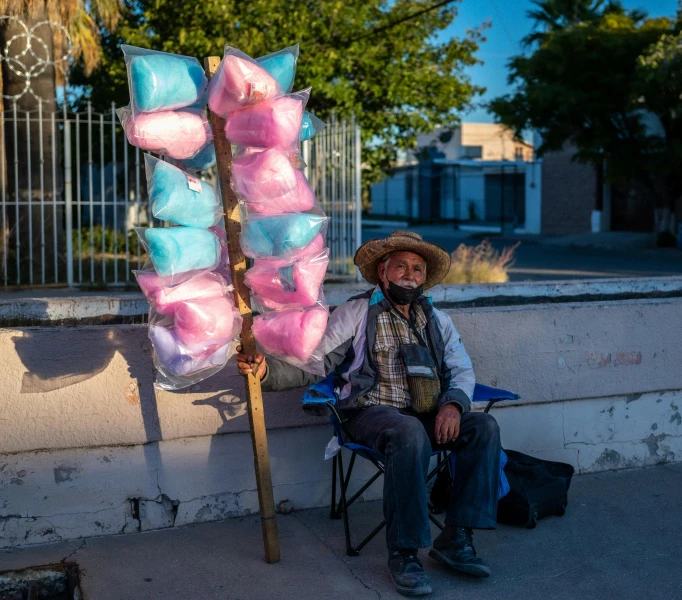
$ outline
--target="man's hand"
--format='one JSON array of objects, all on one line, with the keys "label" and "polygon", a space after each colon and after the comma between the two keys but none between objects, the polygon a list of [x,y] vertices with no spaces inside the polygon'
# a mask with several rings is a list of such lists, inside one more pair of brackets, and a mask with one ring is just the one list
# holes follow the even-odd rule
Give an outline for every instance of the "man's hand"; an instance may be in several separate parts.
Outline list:
[{"label": "man's hand", "polygon": [[238,353],[236,357],[238,369],[240,374],[245,375],[252,374],[258,377],[259,379],[263,379],[266,372],[266,361],[264,355],[258,352],[253,356],[242,354],[242,347],[241,345],[236,348]]},{"label": "man's hand", "polygon": [[459,436],[460,428],[461,414],[458,408],[453,404],[446,404],[438,412],[435,423],[435,439],[438,444],[444,444],[454,440]]}]

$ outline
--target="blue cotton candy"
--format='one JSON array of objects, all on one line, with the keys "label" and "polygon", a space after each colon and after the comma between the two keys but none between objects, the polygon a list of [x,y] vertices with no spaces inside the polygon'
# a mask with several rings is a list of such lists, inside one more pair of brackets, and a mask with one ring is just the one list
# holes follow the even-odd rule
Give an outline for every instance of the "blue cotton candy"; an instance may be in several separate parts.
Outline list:
[{"label": "blue cotton candy", "polygon": [[148,186],[149,195],[152,206],[152,213],[156,218],[189,227],[208,228],[215,224],[218,214],[218,200],[213,187],[206,183],[198,180],[198,184],[201,188],[200,192],[195,191],[190,188],[187,174],[180,169],[162,161],[157,161]]},{"label": "blue cotton candy", "polygon": [[242,224],[241,245],[244,252],[247,256],[258,257],[281,256],[291,251],[307,246],[319,232],[327,218],[320,215],[304,213],[290,213],[276,216],[264,217],[253,217]]},{"label": "blue cotton candy", "polygon": [[183,169],[189,171],[200,171],[208,169],[216,164],[216,157],[214,143],[211,141],[199,151],[197,155],[192,158],[179,161],[176,163]]},{"label": "blue cotton candy", "polygon": [[257,59],[257,61],[277,82],[283,91],[288,91],[292,89],[296,68],[296,57],[291,52],[282,52]]},{"label": "blue cotton candy", "polygon": [[198,62],[187,58],[159,53],[143,55],[132,56],[129,66],[130,70],[131,86],[134,107],[138,110],[145,112],[152,112],[175,109],[189,106],[202,100],[207,86],[207,80],[201,67]]},{"label": "blue cotton candy", "polygon": [[305,141],[312,138],[323,129],[326,127],[326,124],[310,112],[304,111],[300,136],[300,141]]},{"label": "blue cotton candy", "polygon": [[165,228],[153,228],[145,230],[144,238],[148,247],[149,256],[158,275],[165,277],[171,276],[195,270],[211,270],[218,265],[221,250],[218,238],[211,230],[186,227],[169,227]]}]

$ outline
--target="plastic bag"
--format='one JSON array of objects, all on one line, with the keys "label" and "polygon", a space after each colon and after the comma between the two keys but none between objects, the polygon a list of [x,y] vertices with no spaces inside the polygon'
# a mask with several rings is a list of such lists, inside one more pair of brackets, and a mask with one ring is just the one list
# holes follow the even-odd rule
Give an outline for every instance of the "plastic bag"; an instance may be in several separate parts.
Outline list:
[{"label": "plastic bag", "polygon": [[277,82],[281,90],[286,93],[291,92],[294,82],[296,70],[296,66],[299,53],[299,45],[295,45],[255,59]]},{"label": "plastic bag", "polygon": [[254,258],[266,258],[273,257],[285,259],[290,258],[313,241],[316,236],[323,231],[328,219],[324,215],[309,213],[289,213],[276,216],[263,216],[245,215],[242,219],[242,227],[240,245],[245,255]]},{"label": "plastic bag", "polygon": [[239,314],[231,297],[227,296],[196,299],[178,303],[175,309],[174,323],[177,337],[180,342],[190,348],[205,344],[211,344],[222,345],[237,336],[239,330],[234,328]]},{"label": "plastic bag", "polygon": [[172,163],[185,171],[194,172],[206,170],[210,168],[216,164],[216,156],[213,141],[210,141],[192,158],[181,160],[177,160],[173,159]]},{"label": "plastic bag", "polygon": [[162,228],[137,228],[136,231],[152,263],[157,274],[165,278],[165,285],[173,286],[184,282],[203,271],[211,271],[218,266],[221,255],[221,245],[218,237],[212,230],[178,226]]},{"label": "plastic bag", "polygon": [[225,134],[228,140],[237,145],[271,148],[298,149],[299,140],[302,127],[303,112],[310,93],[310,88],[291,94],[270,98],[232,113],[227,118],[225,128]]},{"label": "plastic bag", "polygon": [[165,285],[164,279],[153,271],[134,271],[139,286],[147,299],[160,315],[168,317],[174,317],[177,305],[181,302],[226,296],[231,289],[224,277],[215,272],[207,272],[201,273],[176,286],[170,287]]},{"label": "plastic bag", "polygon": [[297,185],[296,170],[292,165],[286,152],[276,149],[268,149],[261,152],[248,153],[235,157],[232,164],[231,185],[236,194],[245,200],[254,203],[264,202],[292,191]]},{"label": "plastic bag", "polygon": [[252,298],[264,308],[274,310],[308,307],[320,303],[322,296],[322,286],[329,261],[329,252],[327,248],[317,256],[302,259],[290,264],[274,260],[256,260],[253,267],[248,270],[245,276],[245,282],[252,292]]},{"label": "plastic bag", "polygon": [[149,155],[145,155],[145,161],[148,192],[153,216],[158,219],[189,227],[206,228],[215,225],[222,214],[221,208],[215,190],[211,185],[192,176],[181,169]]},{"label": "plastic bag", "polygon": [[132,111],[136,116],[138,112],[154,112],[171,110],[200,104],[205,97],[208,82],[200,62],[195,58],[140,48],[124,44],[120,46],[123,52],[127,69]]},{"label": "plastic bag", "polygon": [[315,204],[315,197],[303,173],[294,167],[291,159],[293,155],[277,149],[267,149],[262,152],[242,154],[233,160],[231,185],[238,197],[248,204],[248,212],[266,215],[281,214],[287,212],[304,212],[312,209]]},{"label": "plastic bag", "polygon": [[208,106],[213,113],[226,117],[231,113],[252,103],[259,102],[283,93],[282,89],[276,79],[262,66],[252,58],[236,49],[226,46],[223,58],[208,87]]},{"label": "plastic bag", "polygon": [[326,307],[315,306],[311,308],[286,310],[282,311],[265,313],[254,318],[252,329],[254,336],[264,352],[308,371],[324,375],[324,355],[316,351],[324,335],[328,319],[328,311]]},{"label": "plastic bag", "polygon": [[148,113],[138,113],[134,115],[129,107],[117,109],[117,114],[130,144],[139,148],[181,160],[188,159],[195,157],[203,147],[214,138],[204,110],[197,109],[172,110]]},{"label": "plastic bag", "polygon": [[308,111],[304,111],[302,119],[302,126],[299,138],[301,142],[311,139],[326,127],[327,124]]}]

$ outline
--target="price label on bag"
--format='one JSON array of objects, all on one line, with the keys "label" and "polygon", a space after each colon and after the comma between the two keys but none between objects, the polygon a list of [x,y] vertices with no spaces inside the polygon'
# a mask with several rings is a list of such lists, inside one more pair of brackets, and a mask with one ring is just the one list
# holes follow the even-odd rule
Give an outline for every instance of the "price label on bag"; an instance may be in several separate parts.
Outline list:
[{"label": "price label on bag", "polygon": [[259,99],[264,97],[267,91],[267,82],[252,82],[250,86],[250,99]]},{"label": "price label on bag", "polygon": [[188,185],[189,189],[190,189],[196,192],[200,193],[202,189],[201,185],[201,181],[197,178],[189,175],[187,175]]}]

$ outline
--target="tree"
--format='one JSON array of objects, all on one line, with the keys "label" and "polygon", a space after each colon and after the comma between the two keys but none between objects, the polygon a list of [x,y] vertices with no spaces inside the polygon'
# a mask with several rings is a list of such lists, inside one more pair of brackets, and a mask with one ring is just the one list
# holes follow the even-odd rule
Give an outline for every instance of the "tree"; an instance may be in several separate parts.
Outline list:
[{"label": "tree", "polygon": [[[61,26],[65,29],[71,39],[71,57],[80,61],[84,70],[89,73],[98,65],[100,57],[100,24],[104,24],[110,31],[114,29],[120,15],[120,0],[0,0],[0,15],[20,17],[29,29],[42,22],[49,22],[35,29],[35,35],[42,43],[33,38],[30,43],[31,51],[41,59],[52,61],[67,54],[67,41]],[[57,86],[64,84],[66,74],[51,64],[37,69],[37,76],[31,78],[31,93],[23,93],[27,82],[20,69],[12,69],[3,61],[0,82],[0,93],[9,97],[0,102],[0,110],[14,111],[15,106],[22,119],[28,112],[36,113],[39,101],[46,117],[58,110]],[[20,173],[18,184],[19,196],[16,200],[35,202],[40,184],[40,141],[42,143],[45,168],[42,174],[44,187],[50,196],[53,185],[61,193],[61,171],[57,169],[57,181],[52,182],[52,171],[49,167],[53,159],[52,151],[53,141],[50,126],[43,126],[41,136],[37,122],[29,125],[30,136],[24,127],[17,136],[16,145],[20,157],[30,155],[31,164],[35,166],[30,173]],[[8,212],[8,230],[1,234],[8,237],[10,231],[19,236],[22,270],[34,268],[28,261],[29,249],[37,252],[40,242],[39,236],[29,239],[28,225],[29,215],[37,224],[40,217],[37,206],[22,210],[17,223],[15,214]],[[26,29],[14,20],[2,20],[0,24],[0,45],[3,51],[8,40],[25,33]],[[14,147],[13,128],[7,128],[4,138],[5,143],[1,160],[7,161],[6,153]],[[5,168],[7,192],[11,202],[15,191],[14,170]],[[28,70],[35,66],[37,62],[29,52],[21,60]],[[19,50],[26,41],[25,36],[15,41],[12,50]],[[59,160],[59,144],[55,143],[57,155],[54,159]],[[46,225],[52,224],[52,218],[45,217]],[[60,228],[51,235],[61,236],[62,232]],[[28,139],[32,142],[28,151]],[[29,199],[29,176],[31,192]]]},{"label": "tree", "polygon": [[226,42],[255,57],[285,46],[301,43],[296,83],[301,87],[313,86],[309,107],[324,119],[334,112],[341,116],[355,114],[362,127],[366,151],[362,154],[368,182],[390,168],[399,150],[415,146],[417,133],[432,131],[436,127],[455,128],[459,121],[459,115],[482,89],[471,84],[463,69],[478,62],[474,55],[482,38],[481,30],[471,31],[462,39],[439,41],[437,37],[457,15],[451,3],[432,0],[321,0],[284,3],[279,0],[206,0],[194,3],[174,0],[126,0],[121,23],[114,34],[106,32],[103,37],[103,59],[100,67],[89,77],[82,72],[78,80],[85,92],[79,102],[91,100],[95,107],[107,107],[112,100],[124,105],[128,100],[127,78],[119,45],[123,43],[197,57],[221,55]]},{"label": "tree", "polygon": [[[523,39],[522,43],[527,46],[542,42],[550,33],[563,30],[568,27],[582,23],[596,23],[606,14],[624,15],[625,11],[620,2],[608,0],[533,0],[534,9],[527,11],[527,16],[534,20],[534,31]],[[637,22],[647,17],[644,12],[634,10],[629,12],[630,18]]]},{"label": "tree", "polygon": [[[670,113],[670,93],[665,101],[659,91],[666,77],[645,67],[639,60],[664,36],[672,33],[676,25],[669,19],[646,19],[637,11],[631,12],[610,4],[597,16],[592,15],[589,20],[566,23],[559,27],[544,31],[532,53],[514,57],[509,64],[509,82],[517,87],[513,93],[493,100],[490,106],[499,121],[513,129],[519,135],[527,128],[536,129],[543,138],[537,154],[560,150],[567,143],[578,148],[574,159],[594,165],[599,171],[606,164],[606,177],[609,182],[635,181],[647,188],[656,199],[656,205],[670,211],[679,192],[671,183],[680,167],[673,167],[669,160],[679,144],[679,113]],[[654,117],[660,117],[666,132],[662,137],[658,128],[649,126]],[[642,79],[647,71],[650,80]]]}]

